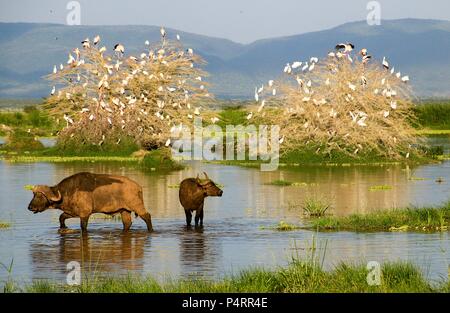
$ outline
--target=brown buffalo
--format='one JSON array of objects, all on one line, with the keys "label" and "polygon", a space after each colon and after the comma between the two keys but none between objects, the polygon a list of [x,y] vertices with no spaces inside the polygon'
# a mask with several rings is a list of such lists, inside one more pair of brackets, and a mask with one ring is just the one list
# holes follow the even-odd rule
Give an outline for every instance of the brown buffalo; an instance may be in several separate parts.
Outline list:
[{"label": "brown buffalo", "polygon": [[190,178],[184,179],[180,184],[179,194],[180,204],[184,207],[186,218],[187,227],[191,225],[192,216],[192,212],[196,210],[195,221],[195,226],[198,227],[200,222],[201,228],[203,225],[203,215],[204,199],[208,196],[217,196],[222,197],[223,191],[219,188],[218,188],[212,180],[211,181],[205,172],[205,180],[200,180],[197,174],[197,178]]},{"label": "brown buffalo", "polygon": [[85,172],[81,172],[66,178],[56,185],[51,187],[50,186],[38,185],[32,188],[34,196],[27,208],[34,213],[42,212],[48,209],[58,209],[63,211],[59,218],[61,230],[67,228],[64,221],[69,218],[79,217],[81,221],[81,227],[82,231],[86,231],[89,217],[92,213],[99,213],[110,214],[120,213],[122,218],[124,231],[128,231],[132,223],[131,216],[132,211],[146,222],[148,231],[152,231],[151,215],[146,210],[144,206],[142,187],[132,180],[125,177],[102,174],[97,174]]}]

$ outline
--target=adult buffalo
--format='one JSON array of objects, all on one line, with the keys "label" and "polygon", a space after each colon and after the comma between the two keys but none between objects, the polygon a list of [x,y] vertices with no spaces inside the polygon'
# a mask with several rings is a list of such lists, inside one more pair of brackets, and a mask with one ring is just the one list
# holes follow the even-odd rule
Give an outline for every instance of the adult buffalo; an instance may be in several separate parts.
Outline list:
[{"label": "adult buffalo", "polygon": [[113,214],[120,213],[122,218],[124,231],[128,231],[132,223],[131,216],[132,211],[137,216],[141,217],[146,223],[148,231],[152,231],[151,215],[146,210],[144,206],[142,187],[132,180],[126,177],[103,174],[97,174],[86,172],[80,172],[64,179],[58,184],[54,186],[37,185],[32,188],[34,196],[27,208],[34,213],[42,212],[48,209],[58,209],[63,211],[59,218],[61,230],[67,228],[64,221],[69,218],[79,217],[81,221],[81,227],[82,231],[86,231],[89,218],[91,214],[96,213]]}]

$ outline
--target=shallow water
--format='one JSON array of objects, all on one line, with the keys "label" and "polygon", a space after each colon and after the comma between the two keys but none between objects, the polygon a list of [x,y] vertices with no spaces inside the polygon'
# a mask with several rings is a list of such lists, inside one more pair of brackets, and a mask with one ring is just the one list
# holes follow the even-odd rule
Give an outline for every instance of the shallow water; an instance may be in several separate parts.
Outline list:
[{"label": "shallow water", "polygon": [[[325,253],[324,265],[327,269],[341,261],[357,262],[362,261],[410,260],[419,265],[430,280],[435,280],[447,277],[450,258],[449,233],[422,234],[418,233],[353,233],[349,232],[319,233],[308,231],[279,232],[260,228],[275,225],[281,220],[301,224],[302,213],[298,205],[310,197],[321,197],[332,203],[332,213],[338,215],[384,208],[441,204],[450,198],[450,162],[410,168],[404,166],[362,167],[303,167],[292,170],[283,169],[273,172],[261,172],[257,169],[192,162],[187,169],[167,174],[141,171],[125,165],[109,163],[59,164],[40,163],[16,164],[0,161],[0,219],[11,222],[11,229],[0,230],[0,262],[8,266],[13,259],[12,277],[17,281],[26,282],[32,279],[52,279],[65,283],[67,263],[74,260],[82,263],[84,272],[124,274],[128,272],[153,275],[160,278],[198,275],[208,278],[215,278],[253,266],[273,267],[286,264],[292,255],[308,256],[314,239],[320,247],[319,254]],[[58,212],[51,210],[35,215],[26,210],[33,194],[22,187],[28,184],[56,184],[63,178],[80,171],[88,171],[129,176],[143,186],[145,205],[152,215],[155,232],[149,235],[142,220],[135,218],[130,234],[121,234],[121,220],[90,218],[88,236],[80,236],[78,219],[68,220],[68,226],[77,232],[68,234],[58,234]],[[183,210],[178,200],[178,189],[168,187],[205,170],[213,180],[223,185],[224,194],[222,198],[207,198],[205,206],[205,226],[202,231],[186,230]],[[278,178],[306,184],[299,187],[279,187],[266,184]],[[391,185],[391,190],[369,191],[370,186]],[[0,282],[4,283],[9,273],[0,268]],[[444,177],[444,183],[435,183],[436,177]]]}]

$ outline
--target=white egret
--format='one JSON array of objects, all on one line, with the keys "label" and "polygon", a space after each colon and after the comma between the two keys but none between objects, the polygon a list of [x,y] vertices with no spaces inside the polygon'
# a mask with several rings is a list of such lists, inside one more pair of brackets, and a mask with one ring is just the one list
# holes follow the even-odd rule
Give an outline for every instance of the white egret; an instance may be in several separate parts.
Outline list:
[{"label": "white egret", "polygon": [[384,68],[388,70],[389,68],[389,64],[387,60],[386,61],[386,57],[383,57],[383,59],[382,64]]},{"label": "white egret", "polygon": [[73,57],[71,53],[69,53],[69,57],[67,63],[68,64],[73,64],[71,63],[75,62],[75,58]]},{"label": "white egret", "polygon": [[273,86],[274,80],[269,80],[268,82],[268,86],[271,87]]},{"label": "white egret", "polygon": [[294,62],[293,62],[291,67],[294,69],[295,69],[301,66],[302,64],[302,62],[296,61]]},{"label": "white egret", "polygon": [[115,51],[121,54],[124,54],[125,49],[123,45],[119,43],[114,46],[114,51]]},{"label": "white egret", "polygon": [[150,44],[149,40],[147,40],[143,43],[147,46],[151,45]]},{"label": "white egret", "polygon": [[180,35],[178,34],[176,34],[176,38],[179,42],[180,40]]},{"label": "white egret", "polygon": [[401,79],[402,81],[406,83],[407,82],[410,80],[409,77],[410,76],[403,76]]},{"label": "white egret", "polygon": [[54,95],[56,91],[56,87],[54,85],[51,91],[51,95]]},{"label": "white egret", "polygon": [[367,118],[367,116],[364,116],[360,118],[357,123],[358,125],[358,126],[362,127],[366,127],[368,125],[365,122],[365,121]]},{"label": "white egret", "polygon": [[265,105],[265,100],[262,100],[261,104],[258,108],[258,112],[261,112]]},{"label": "white egret", "polygon": [[85,48],[90,48],[90,42],[89,38],[85,38],[87,39],[84,39],[81,43],[84,49]]},{"label": "white egret", "polygon": [[316,57],[311,57],[310,59],[310,63],[318,63],[319,59]]},{"label": "white egret", "polygon": [[309,66],[308,62],[305,62],[305,64],[302,69],[302,71],[306,71],[309,67]]},{"label": "white egret", "polygon": [[56,74],[57,72],[57,68],[55,64],[53,68],[53,73]]},{"label": "white egret", "polygon": [[247,116],[246,119],[249,120],[252,118],[253,114],[251,111]]},{"label": "white egret", "polygon": [[100,36],[98,35],[96,36],[95,36],[93,40],[93,44],[96,45],[98,44],[100,40]]}]

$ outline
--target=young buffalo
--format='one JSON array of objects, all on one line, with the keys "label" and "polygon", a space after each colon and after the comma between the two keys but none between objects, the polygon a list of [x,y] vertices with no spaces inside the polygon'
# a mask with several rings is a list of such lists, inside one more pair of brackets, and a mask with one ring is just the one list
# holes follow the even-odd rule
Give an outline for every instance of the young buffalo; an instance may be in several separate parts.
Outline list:
[{"label": "young buffalo", "polygon": [[141,186],[132,180],[122,176],[118,176],[82,172],[66,178],[56,185],[51,187],[42,185],[35,186],[32,190],[34,196],[27,208],[34,213],[42,212],[48,209],[58,209],[64,212],[59,217],[61,230],[66,228],[65,219],[79,217],[80,218],[82,231],[86,231],[89,218],[91,214],[96,213],[112,214],[121,213],[124,229],[124,231],[128,231],[132,223],[131,218],[131,212],[142,218],[147,224],[148,231],[152,231],[152,227],[151,216],[144,207],[143,195]]},{"label": "young buffalo", "polygon": [[203,217],[204,199],[208,196],[217,196],[222,197],[223,191],[219,188],[218,188],[212,180],[211,181],[205,172],[205,180],[200,180],[197,174],[197,178],[188,178],[183,180],[180,185],[179,194],[180,203],[184,208],[186,216],[186,221],[188,228],[191,224],[192,216],[192,212],[196,210],[195,221],[195,227],[199,227],[199,220],[201,228],[203,225]]}]

